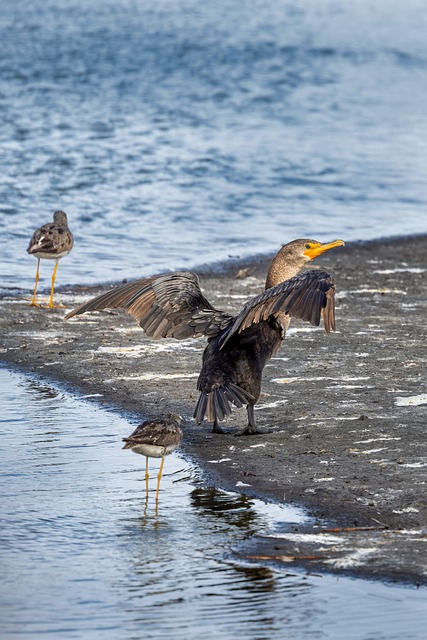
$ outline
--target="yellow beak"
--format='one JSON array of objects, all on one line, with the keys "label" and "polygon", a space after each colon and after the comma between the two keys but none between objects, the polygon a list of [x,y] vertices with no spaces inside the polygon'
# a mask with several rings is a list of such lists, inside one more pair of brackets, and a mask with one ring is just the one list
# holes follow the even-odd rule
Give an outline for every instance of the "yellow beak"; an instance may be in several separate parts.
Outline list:
[{"label": "yellow beak", "polygon": [[304,255],[308,257],[311,261],[312,260],[323,253],[335,247],[342,246],[346,246],[343,240],[339,239],[329,243],[320,243],[316,244],[312,243],[309,248],[304,251]]}]

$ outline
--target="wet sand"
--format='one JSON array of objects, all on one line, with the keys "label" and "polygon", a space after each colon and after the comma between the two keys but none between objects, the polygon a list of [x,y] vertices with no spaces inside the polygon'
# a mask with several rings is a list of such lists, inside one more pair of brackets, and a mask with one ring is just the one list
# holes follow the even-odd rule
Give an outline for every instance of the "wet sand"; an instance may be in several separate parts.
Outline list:
[{"label": "wet sand", "polygon": [[[311,264],[333,271],[337,282],[337,333],[328,337],[323,330],[294,320],[283,347],[265,369],[262,394],[256,409],[257,424],[266,433],[250,437],[234,437],[246,424],[246,411],[236,409],[224,425],[230,432],[226,435],[211,434],[207,422],[197,427],[191,417],[197,397],[196,385],[205,339],[180,341],[168,340],[156,342],[148,339],[130,316],[116,311],[88,314],[63,322],[67,309],[30,308],[31,291],[4,292],[0,304],[1,341],[0,356],[4,365],[59,383],[76,392],[91,396],[93,401],[126,412],[132,423],[173,410],[184,415],[184,452],[203,467],[208,484],[269,500],[304,505],[313,517],[310,526],[292,527],[280,537],[251,539],[235,552],[248,558],[319,570],[405,581],[414,584],[427,584],[427,441],[426,324],[427,300],[427,236],[350,245],[329,252]],[[199,271],[204,294],[217,307],[235,311],[263,288],[269,256]],[[109,287],[58,287],[57,298],[69,309]]]}]

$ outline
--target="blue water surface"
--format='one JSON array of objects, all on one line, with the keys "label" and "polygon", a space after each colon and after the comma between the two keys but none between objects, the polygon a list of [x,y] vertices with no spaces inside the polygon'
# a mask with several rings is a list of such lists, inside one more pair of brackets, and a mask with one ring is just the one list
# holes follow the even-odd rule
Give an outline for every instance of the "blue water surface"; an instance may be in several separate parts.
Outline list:
[{"label": "blue water surface", "polygon": [[[427,6],[423,0],[355,0],[346,3],[339,0],[219,0],[210,3],[193,0],[16,0],[2,4],[0,15],[0,231],[2,239],[2,287],[31,287],[36,261],[24,252],[32,232],[59,208],[67,210],[76,241],[72,254],[61,262],[57,283],[90,283],[136,277],[168,269],[187,267],[274,250],[293,237],[360,239],[427,232]],[[49,285],[48,276],[43,266],[43,284]]]}]

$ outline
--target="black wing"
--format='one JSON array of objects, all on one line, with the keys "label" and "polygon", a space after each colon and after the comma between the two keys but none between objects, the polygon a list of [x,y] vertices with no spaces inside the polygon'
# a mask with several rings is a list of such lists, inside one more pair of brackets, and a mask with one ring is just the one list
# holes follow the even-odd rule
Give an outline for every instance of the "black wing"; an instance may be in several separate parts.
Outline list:
[{"label": "black wing", "polygon": [[325,271],[317,270],[309,270],[266,290],[248,302],[240,313],[230,325],[229,329],[224,335],[221,347],[235,334],[243,331],[252,325],[266,320],[271,316],[283,313],[295,318],[303,319],[318,327],[321,317],[323,318],[325,330],[329,334],[331,330],[335,331],[335,283],[333,277]]},{"label": "black wing", "polygon": [[81,305],[69,313],[65,319],[90,311],[102,310],[108,308],[124,308],[131,314],[149,336],[155,339],[166,338],[186,339],[192,337],[206,336],[211,337],[215,336],[231,322],[232,316],[214,308],[202,294],[197,276],[190,272],[177,272],[135,281],[109,291]]}]

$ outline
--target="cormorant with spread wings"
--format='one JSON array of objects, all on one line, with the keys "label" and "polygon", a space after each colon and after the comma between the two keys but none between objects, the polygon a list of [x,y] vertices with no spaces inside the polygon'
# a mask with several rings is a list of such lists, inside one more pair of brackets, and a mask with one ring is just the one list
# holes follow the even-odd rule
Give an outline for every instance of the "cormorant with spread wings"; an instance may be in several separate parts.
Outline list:
[{"label": "cormorant with spread wings", "polygon": [[247,407],[248,425],[242,434],[249,435],[258,433],[255,422],[254,407],[260,394],[263,369],[268,361],[279,349],[292,317],[305,320],[318,327],[322,317],[327,334],[335,330],[335,310],[334,303],[335,285],[333,277],[325,270],[308,270],[298,273],[305,264],[326,251],[345,244],[342,240],[324,243],[308,239],[297,239],[283,246],[272,261],[269,268],[264,292],[251,299],[235,317],[213,307],[202,294],[197,276],[190,272],[176,272],[138,280],[115,288],[79,306],[67,315],[66,319],[90,311],[97,311],[109,308],[124,308],[133,316],[147,334],[154,339],[167,338],[186,339],[192,337],[206,336],[208,340],[197,385],[200,395],[194,411],[196,422],[201,423],[205,416],[213,423],[213,433],[224,433],[219,424],[231,411],[231,405]]}]

